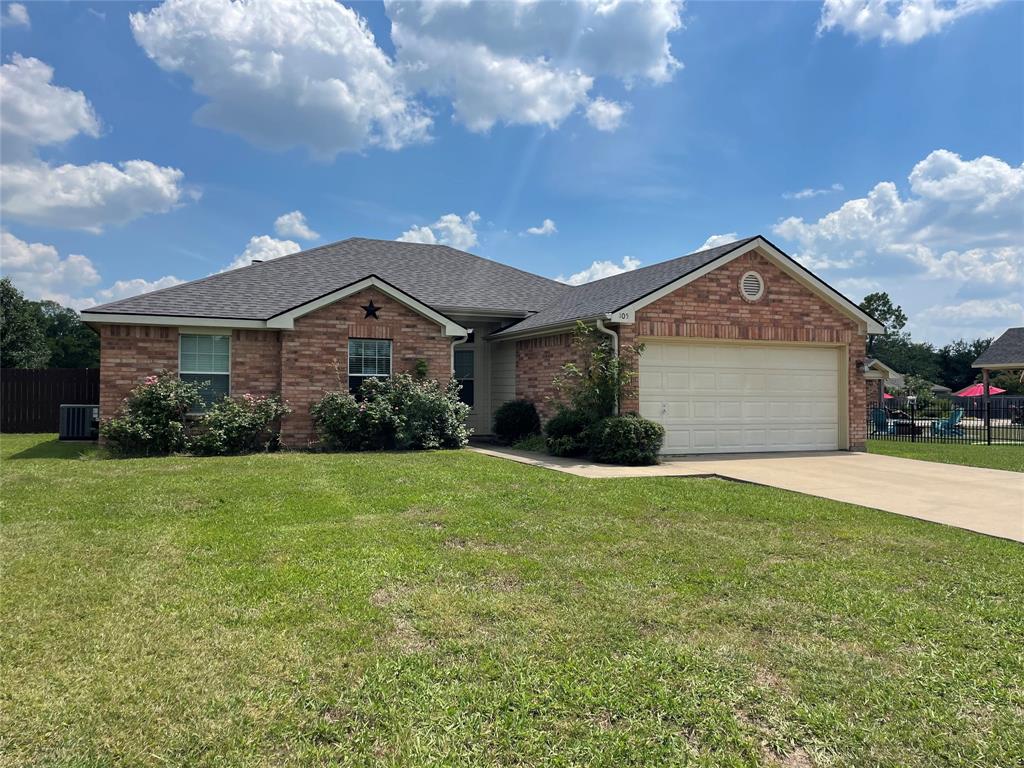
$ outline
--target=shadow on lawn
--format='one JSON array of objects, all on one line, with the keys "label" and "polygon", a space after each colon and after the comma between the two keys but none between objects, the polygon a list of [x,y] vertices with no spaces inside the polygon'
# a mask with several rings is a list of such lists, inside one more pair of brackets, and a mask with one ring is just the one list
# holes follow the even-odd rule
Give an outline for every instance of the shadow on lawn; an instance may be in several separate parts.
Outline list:
[{"label": "shadow on lawn", "polygon": [[77,459],[85,455],[97,451],[97,443],[86,441],[61,441],[57,439],[53,439],[35,444],[24,450],[4,457],[9,460],[22,459]]}]

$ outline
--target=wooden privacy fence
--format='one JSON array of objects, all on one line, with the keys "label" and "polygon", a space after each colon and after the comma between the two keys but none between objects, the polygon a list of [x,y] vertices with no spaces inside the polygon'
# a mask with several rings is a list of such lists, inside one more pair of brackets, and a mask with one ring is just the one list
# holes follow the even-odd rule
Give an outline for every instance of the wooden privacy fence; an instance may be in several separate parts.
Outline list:
[{"label": "wooden privacy fence", "polygon": [[1,369],[0,374],[0,433],[57,432],[59,428],[59,413],[61,404],[90,404],[95,405],[99,403],[99,369]]}]

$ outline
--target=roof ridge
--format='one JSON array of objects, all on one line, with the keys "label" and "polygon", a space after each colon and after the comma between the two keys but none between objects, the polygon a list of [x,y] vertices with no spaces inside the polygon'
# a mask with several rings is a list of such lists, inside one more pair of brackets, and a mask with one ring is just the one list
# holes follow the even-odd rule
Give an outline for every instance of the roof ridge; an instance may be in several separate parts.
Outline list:
[{"label": "roof ridge", "polygon": [[634,275],[684,259],[688,259],[708,252],[726,248],[731,250],[758,238],[759,234],[704,249],[650,264],[633,270],[622,272],[578,285],[572,287],[580,288],[601,283],[628,275]]}]

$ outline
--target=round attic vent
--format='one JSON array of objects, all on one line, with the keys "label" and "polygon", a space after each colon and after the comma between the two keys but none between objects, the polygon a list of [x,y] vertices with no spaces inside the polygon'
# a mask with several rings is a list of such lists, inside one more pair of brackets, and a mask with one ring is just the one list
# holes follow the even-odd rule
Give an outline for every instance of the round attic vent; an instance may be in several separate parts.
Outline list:
[{"label": "round attic vent", "polygon": [[741,277],[740,284],[741,295],[748,301],[757,301],[764,295],[764,283],[763,279],[759,273],[752,271],[748,271]]}]

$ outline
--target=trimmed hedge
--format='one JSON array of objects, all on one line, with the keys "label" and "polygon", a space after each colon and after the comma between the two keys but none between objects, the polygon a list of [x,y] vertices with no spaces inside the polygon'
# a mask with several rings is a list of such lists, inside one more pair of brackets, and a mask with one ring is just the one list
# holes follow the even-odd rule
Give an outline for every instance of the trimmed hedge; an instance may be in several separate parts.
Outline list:
[{"label": "trimmed hedge", "polygon": [[658,460],[658,453],[663,443],[665,431],[662,425],[635,415],[627,415],[604,418],[589,431],[591,456],[597,462],[627,465],[649,465],[656,464]]},{"label": "trimmed hedge", "polygon": [[535,405],[529,400],[521,399],[505,402],[496,410],[493,420],[493,430],[496,436],[509,443],[515,443],[529,436],[539,434],[541,430],[540,419]]}]

